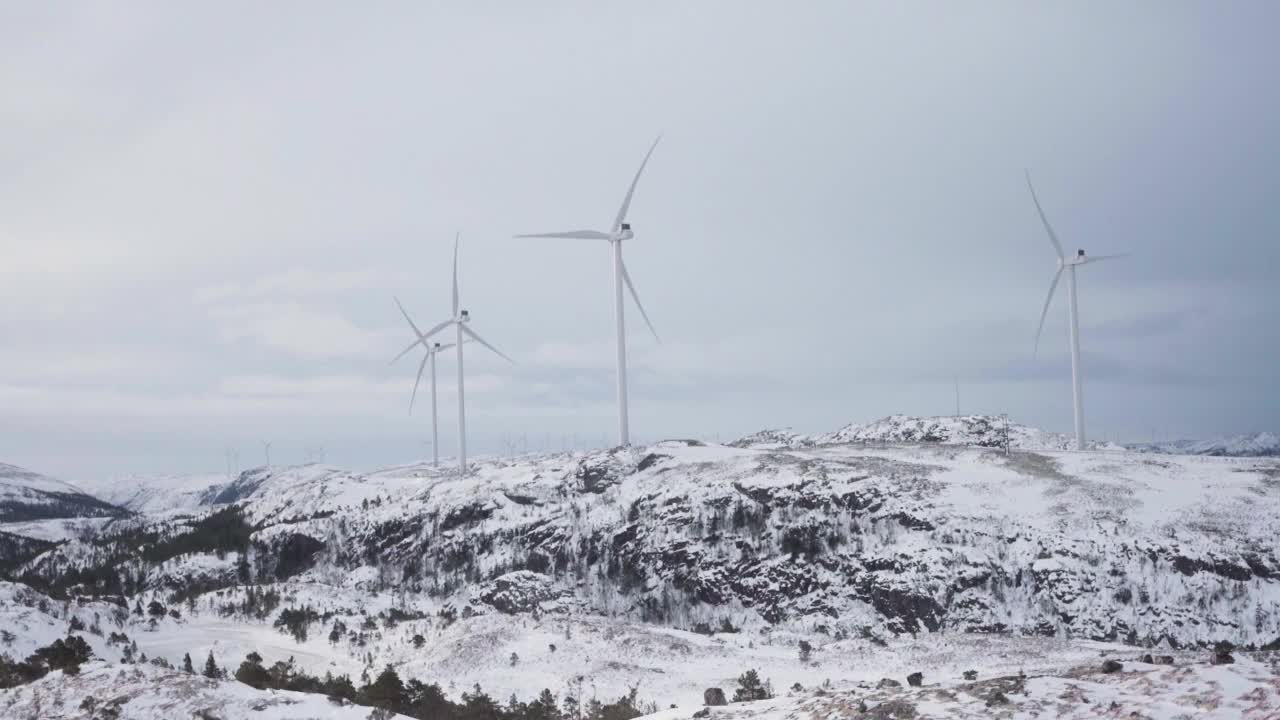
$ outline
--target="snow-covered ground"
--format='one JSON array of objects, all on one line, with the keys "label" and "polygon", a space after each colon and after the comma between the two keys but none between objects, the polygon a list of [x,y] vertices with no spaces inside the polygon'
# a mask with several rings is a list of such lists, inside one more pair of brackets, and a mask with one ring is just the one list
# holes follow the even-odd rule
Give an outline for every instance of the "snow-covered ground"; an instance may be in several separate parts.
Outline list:
[{"label": "snow-covered ground", "polygon": [[[901,687],[882,687],[873,682],[784,691],[773,699],[713,708],[709,716],[718,720],[796,720],[803,718],[842,720],[846,718],[960,720],[1056,718],[1066,720],[1093,720],[1099,718],[1130,718],[1144,720],[1271,720],[1280,717],[1280,676],[1274,655],[1255,659],[1238,656],[1233,664],[1211,665],[1204,659],[1176,659],[1173,665],[1148,664],[1125,657],[1119,672],[1102,673],[1100,658],[1092,663],[1046,673],[1028,672],[1025,677],[979,673],[976,681],[964,681],[949,677],[937,678],[925,673],[921,687],[909,687],[900,676],[895,679]],[[695,708],[684,705],[645,716],[645,720],[685,720]]]},{"label": "snow-covered ground", "polygon": [[[72,676],[56,671],[33,683],[0,692],[0,716],[8,720],[81,720],[92,717],[112,717],[121,720],[173,720],[191,718],[205,718],[271,720],[366,720],[371,713],[368,707],[335,704],[323,695],[281,691],[260,691],[232,680],[215,680],[145,664],[119,665],[93,662],[83,666],[79,674]],[[405,718],[399,715],[387,715],[388,720]]]},{"label": "snow-covered ground", "polygon": [[53,518],[96,517],[122,514],[116,507],[90,496],[74,485],[16,466],[0,463],[0,530],[4,523]]},{"label": "snow-covered ground", "polygon": [[[972,418],[891,418],[817,437],[767,431],[726,446],[674,440],[636,448],[481,460],[468,475],[416,464],[360,473],[326,465],[256,468],[222,485],[189,478],[130,500],[144,515],[101,524],[107,534],[131,528],[124,545],[85,537],[101,521],[40,521],[8,526],[59,545],[18,568],[55,584],[69,571],[112,569],[134,583],[123,608],[105,603],[41,603],[19,585],[0,586],[0,620],[19,629],[10,655],[18,658],[66,633],[71,616],[129,636],[140,652],[178,664],[186,653],[233,669],[250,650],[316,674],[373,674],[389,663],[405,677],[440,683],[453,698],[477,683],[493,696],[530,698],[543,689],[610,701],[638,686],[640,698],[692,712],[710,685],[731,691],[736,676],[754,667],[782,695],[797,682],[808,689],[767,706],[804,717],[843,712],[837,698],[907,699],[934,717],[984,716],[985,703],[968,701],[961,674],[1029,675],[1024,696],[998,712],[1023,717],[1076,679],[1125,706],[1148,684],[1176,692],[1231,681],[1254,693],[1259,665],[1204,669],[1205,645],[1221,640],[1257,647],[1280,645],[1280,459],[1138,453],[1108,447],[1072,453],[1064,437]],[[144,550],[188,532],[215,508],[237,504],[246,520],[247,554],[226,547],[142,558]],[[1132,661],[1147,643],[1178,659],[1179,680],[1166,667],[1097,678],[1072,668],[1095,666],[1104,655]],[[877,698],[856,684],[916,672],[943,686]],[[245,571],[255,580],[254,593],[277,592],[280,604],[259,619],[242,613]],[[272,625],[281,611],[306,608],[318,613],[302,643]],[[99,658],[118,663],[124,649],[86,635]],[[177,613],[154,618],[129,612],[153,599]],[[761,704],[714,713],[774,712]],[[812,659],[800,660],[800,641],[813,644]],[[830,678],[826,696],[812,692]],[[1228,709],[1233,698],[1211,700]]]},{"label": "snow-covered ground", "polygon": [[183,475],[122,475],[80,480],[79,484],[89,493],[105,501],[138,513],[162,513],[167,511],[186,510],[209,504],[220,488],[228,483],[227,475],[207,473]]},{"label": "snow-covered ground", "polygon": [[1146,452],[1154,452],[1170,454],[1185,454],[1244,457],[1248,456],[1261,457],[1280,456],[1280,434],[1268,432],[1261,432],[1204,440],[1183,440],[1133,445],[1133,449]]}]

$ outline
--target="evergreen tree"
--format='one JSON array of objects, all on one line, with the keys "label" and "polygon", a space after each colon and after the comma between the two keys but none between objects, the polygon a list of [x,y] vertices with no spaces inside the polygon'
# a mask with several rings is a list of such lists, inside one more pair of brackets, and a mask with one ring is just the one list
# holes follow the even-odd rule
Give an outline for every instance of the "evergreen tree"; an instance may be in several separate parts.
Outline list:
[{"label": "evergreen tree", "polygon": [[222,674],[220,669],[217,665],[210,650],[203,671],[204,676],[211,679],[219,679]]},{"label": "evergreen tree", "polygon": [[262,657],[255,651],[248,654],[235,673],[235,680],[258,689],[263,689],[272,683],[273,678],[262,665]]},{"label": "evergreen tree", "polygon": [[562,716],[559,708],[553,695],[549,689],[544,689],[536,700],[528,705],[525,716],[527,720],[561,720]]},{"label": "evergreen tree", "polygon": [[239,557],[237,564],[237,577],[240,584],[244,585],[248,585],[250,581],[250,568],[247,557],[247,548],[242,548]]},{"label": "evergreen tree", "polygon": [[183,671],[189,674],[194,674],[194,670],[192,661],[189,653],[185,653],[183,660]]},{"label": "evergreen tree", "polygon": [[373,682],[362,688],[359,693],[359,698],[362,703],[398,712],[407,707],[407,696],[405,687],[398,675],[392,667],[388,665]]},{"label": "evergreen tree", "polygon": [[735,691],[733,698],[734,702],[761,700],[770,698],[771,694],[754,669],[750,669],[738,678],[739,687]]}]

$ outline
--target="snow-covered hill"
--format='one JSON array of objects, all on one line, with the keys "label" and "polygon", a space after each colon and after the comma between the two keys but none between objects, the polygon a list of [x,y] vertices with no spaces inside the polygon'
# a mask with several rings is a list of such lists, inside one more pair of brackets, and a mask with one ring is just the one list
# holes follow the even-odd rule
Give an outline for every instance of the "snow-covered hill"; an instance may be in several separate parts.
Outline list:
[{"label": "snow-covered hill", "polygon": [[[58,671],[30,684],[0,692],[0,717],[16,720],[83,720],[87,718],[115,718],[119,720],[170,720],[184,718],[231,720],[235,718],[252,718],[256,720],[368,720],[371,708],[331,700],[322,695],[297,692],[257,690],[233,680],[216,680],[146,664],[116,665],[93,661],[72,677]],[[403,715],[389,714],[381,716],[387,720],[407,720]]]},{"label": "snow-covered hill", "polygon": [[47,519],[83,517],[107,517],[123,515],[121,509],[85,493],[78,487],[16,466],[0,463],[0,530],[5,523]]},{"label": "snow-covered hill", "polygon": [[1207,440],[1183,440],[1161,443],[1133,445],[1134,450],[1170,454],[1185,454],[1230,457],[1280,457],[1280,436],[1275,433],[1260,432],[1249,434],[1237,435]]},{"label": "snow-covered hill", "polygon": [[676,440],[647,447],[479,462],[468,475],[411,464],[362,474],[324,465],[252,469],[192,510],[157,513],[108,525],[97,538],[71,537],[10,573],[50,592],[124,594],[127,607],[157,602],[182,614],[152,621],[132,614],[123,624],[140,648],[173,662],[188,650],[234,664],[252,649],[272,660],[293,656],[312,673],[371,673],[388,664],[456,693],[474,684],[527,698],[545,686],[565,693],[566,677],[595,683],[601,697],[616,697],[642,679],[652,698],[696,699],[707,682],[722,682],[755,665],[779,683],[809,683],[818,671],[796,660],[799,640],[811,643],[832,677],[860,677],[880,666],[957,674],[973,657],[1003,653],[982,667],[1008,672],[1084,658],[1093,642],[1200,649],[1221,640],[1255,648],[1280,646],[1280,460],[1065,451],[1045,432],[1010,428],[1012,451],[1003,451],[1004,428],[964,417],[928,420],[895,418],[808,439],[776,431],[724,447]]},{"label": "snow-covered hill", "polygon": [[[741,447],[772,448],[802,448],[820,445],[857,443],[864,444],[927,444],[960,445],[997,448],[1009,447],[1026,450],[1067,450],[1074,447],[1073,436],[1049,432],[1010,421],[1007,417],[984,415],[943,416],[915,416],[893,415],[868,423],[853,423],[833,432],[814,435],[800,435],[787,430],[763,431],[736,441],[733,445]],[[1088,446],[1094,450],[1124,450],[1121,446],[1109,443],[1093,441]]]},{"label": "snow-covered hill", "polygon": [[[865,682],[850,686],[794,688],[771,699],[716,707],[711,715],[720,720],[794,720],[798,718],[900,720],[927,718],[931,720],[987,720],[1003,718],[1053,718],[1063,720],[1093,720],[1097,718],[1130,718],[1150,720],[1270,720],[1280,717],[1280,672],[1276,657],[1240,658],[1229,664],[1214,665],[1205,658],[1168,665],[1143,662],[1141,655],[1134,659],[1126,657],[1115,672],[1103,672],[1101,658],[1088,665],[1042,674],[990,676],[982,673],[973,681],[924,675],[918,688],[904,684],[901,678],[886,678],[889,682]],[[642,720],[686,720],[691,708],[680,707],[645,716]]]},{"label": "snow-covered hill", "polygon": [[188,475],[122,475],[80,481],[80,485],[87,492],[102,500],[133,512],[155,514],[171,511],[188,511],[211,503],[223,486],[228,484],[227,476],[217,474],[192,474]]}]

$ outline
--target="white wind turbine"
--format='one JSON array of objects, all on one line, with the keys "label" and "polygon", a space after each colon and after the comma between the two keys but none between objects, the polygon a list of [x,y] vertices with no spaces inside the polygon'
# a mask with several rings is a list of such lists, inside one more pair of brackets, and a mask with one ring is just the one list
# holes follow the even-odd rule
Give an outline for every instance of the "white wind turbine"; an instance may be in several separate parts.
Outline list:
[{"label": "white wind turbine", "polygon": [[[516,364],[511,359],[482,338],[469,327],[469,312],[460,308],[458,285],[458,236],[455,240],[453,263],[451,316],[424,333],[420,332],[414,325],[414,331],[418,338],[410,348],[422,345],[428,349],[430,358],[434,356],[434,349],[428,341],[430,337],[452,325],[456,332],[456,339],[452,345],[456,348],[458,388],[458,427],[459,465],[460,471],[465,473],[467,467],[465,398],[463,353],[464,335],[487,348],[509,362]],[[433,393],[433,417],[434,415],[434,391]],[[406,320],[410,319],[405,312]]]},{"label": "white wind turbine", "polygon": [[1079,330],[1077,300],[1076,268],[1094,262],[1122,257],[1128,254],[1087,256],[1083,249],[1079,249],[1074,257],[1067,257],[1058,238],[1045,215],[1037,198],[1028,170],[1026,179],[1038,213],[1058,258],[1058,268],[1051,283],[1041,315],[1036,337],[1035,348],[1036,352],[1046,316],[1058,284],[1064,271],[1068,273],[1068,299],[1075,435],[1077,450],[1084,450],[1085,441],[1079,338]]},{"label": "white wind turbine", "polygon": [[616,329],[616,348],[618,423],[619,445],[629,446],[628,396],[627,389],[625,327],[623,293],[624,283],[634,300],[643,318],[656,340],[660,340],[641,303],[622,258],[622,241],[635,237],[630,224],[626,222],[626,216],[638,181],[652,153],[661,139],[660,135],[654,141],[636,173],[609,232],[586,230],[516,235],[520,238],[557,238],[605,240],[611,244],[613,261],[614,305]]},{"label": "white wind turbine", "polygon": [[418,338],[391,361],[392,364],[421,344],[426,351],[419,368],[411,396],[408,413],[412,414],[416,393],[427,365],[430,364],[432,440],[432,466],[438,467],[438,426],[437,403],[436,357],[440,352],[454,346],[454,343],[442,344],[438,342],[432,343],[423,334],[412,320],[399,300],[395,297],[395,302],[414,333]]}]

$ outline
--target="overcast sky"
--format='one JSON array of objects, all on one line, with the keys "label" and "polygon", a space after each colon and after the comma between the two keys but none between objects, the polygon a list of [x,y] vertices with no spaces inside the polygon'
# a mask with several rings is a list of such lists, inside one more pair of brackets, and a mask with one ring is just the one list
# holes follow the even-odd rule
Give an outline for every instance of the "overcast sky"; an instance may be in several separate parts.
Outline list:
[{"label": "overcast sky", "polygon": [[[423,325],[448,315],[451,239],[462,232],[461,292],[476,329],[520,363],[514,368],[476,348],[467,357],[471,444],[481,452],[502,450],[504,433],[536,446],[600,442],[615,430],[610,254],[603,242],[511,240],[512,233],[608,226],[648,143],[665,132],[633,201],[626,262],[663,341],[657,344],[628,304],[633,436],[642,441],[674,436],[731,437],[769,426],[816,432],[893,413],[953,413],[956,376],[964,412],[1001,412],[1049,430],[1071,430],[1066,295],[1053,303],[1038,359],[1031,356],[1035,327],[1056,264],[1022,177],[1030,167],[1047,214],[1068,247],[1134,256],[1084,268],[1079,277],[1086,413],[1090,434],[1131,440],[1280,428],[1280,98],[1276,3],[840,3],[0,3],[0,460],[73,480],[121,473],[222,471],[225,447],[237,448],[242,467],[262,463],[261,439],[272,440],[274,462],[300,462],[322,444],[328,461],[360,468],[414,460],[424,455],[430,415],[406,413],[416,360],[387,363],[411,338],[391,299],[397,294]],[[442,446],[453,453],[454,360],[441,360]]]}]

